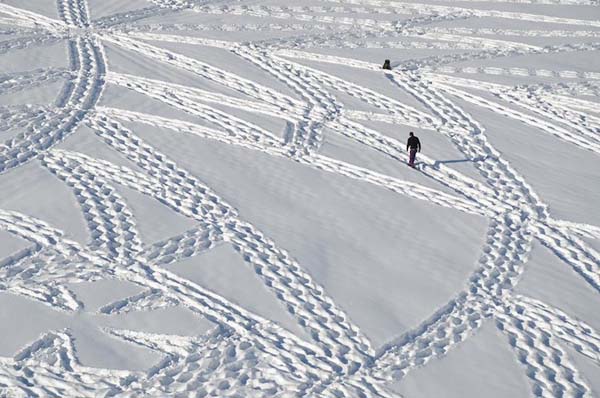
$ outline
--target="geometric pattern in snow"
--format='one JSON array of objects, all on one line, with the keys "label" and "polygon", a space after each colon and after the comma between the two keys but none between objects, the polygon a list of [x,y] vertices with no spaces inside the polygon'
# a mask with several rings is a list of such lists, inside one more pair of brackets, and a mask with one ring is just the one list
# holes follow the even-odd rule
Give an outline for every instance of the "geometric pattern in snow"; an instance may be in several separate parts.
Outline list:
[{"label": "geometric pattern in snow", "polygon": [[531,257],[519,283],[514,290],[516,294],[526,295],[567,312],[574,317],[587,320],[590,325],[597,331],[600,327],[600,319],[596,316],[600,307],[600,296],[596,290],[590,287],[588,283],[571,269],[564,267],[560,259],[547,249],[539,244],[534,244],[531,253]]},{"label": "geometric pattern in snow", "polygon": [[[0,209],[0,228],[30,243],[5,259],[0,268],[0,290],[32,299],[63,313],[84,310],[69,284],[115,278],[137,284],[142,293],[101,306],[100,312],[108,315],[178,306],[219,325],[203,335],[182,336],[104,327],[103,333],[161,354],[163,359],[146,372],[92,369],[78,362],[70,330],[49,330],[10,358],[0,358],[0,395],[17,396],[279,396],[391,397],[386,385],[447,352],[469,338],[485,321],[494,323],[505,335],[536,396],[588,396],[592,393],[563,348],[566,344],[598,365],[600,335],[586,323],[544,302],[513,293],[535,240],[546,246],[598,293],[600,289],[600,254],[580,238],[600,238],[600,227],[552,218],[544,201],[510,163],[488,141],[484,125],[457,104],[456,99],[502,114],[592,153],[600,154],[598,103],[575,97],[599,94],[599,72],[513,68],[453,67],[451,63],[522,55],[598,51],[597,42],[542,46],[483,37],[487,35],[514,36],[515,30],[438,27],[435,23],[490,18],[599,28],[600,21],[484,9],[371,0],[337,1],[321,6],[205,5],[179,0],[152,0],[153,6],[95,19],[90,14],[87,0],[57,0],[57,19],[0,2],[4,33],[15,37],[0,43],[0,53],[66,42],[69,68],[55,66],[3,75],[0,82],[1,93],[17,93],[53,82],[65,82],[52,106],[1,106],[0,130],[18,129],[0,148],[0,174],[9,175],[30,164],[45,168],[74,195],[91,236],[88,242],[77,242],[55,226],[30,214]],[[248,221],[210,187],[125,126],[137,123],[237,146],[386,189],[394,193],[490,220],[479,261],[464,290],[415,328],[377,352],[363,332],[290,253]],[[420,156],[419,172],[453,190],[449,193],[377,172],[320,153],[325,128],[378,151],[401,164],[407,161],[403,143],[361,123],[369,120],[432,130],[447,138],[481,175],[480,182],[426,156]],[[170,271],[168,266],[213,249],[222,241],[231,245],[310,337],[306,340],[218,294]],[[375,47],[460,51],[403,61],[385,74],[391,85],[422,105],[419,110],[387,95],[296,61],[339,64],[381,74],[380,65],[309,50],[309,46],[352,48],[367,40]],[[274,25],[222,25],[216,29],[246,33],[268,29],[290,31],[292,35],[269,39],[226,41],[202,37],[203,24],[144,25],[144,19],[175,13],[278,19]],[[132,189],[192,221],[194,227],[154,243],[141,239],[134,214],[117,187]],[[224,89],[212,91],[110,70],[104,48],[105,44],[194,75]],[[292,91],[293,96],[195,58],[161,47],[159,41],[213,47],[258,68]],[[107,84],[122,86],[201,120],[202,124],[98,104]],[[57,146],[85,124],[112,150],[127,158],[137,170]],[[452,76],[467,73],[578,79],[569,84],[511,86]],[[236,113],[235,109],[285,120],[287,128],[283,137]],[[338,91],[367,103],[379,111],[349,110],[334,96]],[[596,30],[548,33],[537,30],[520,30],[516,34],[597,37]],[[318,34],[294,35],[303,29],[296,21],[313,24]],[[480,96],[464,88],[487,93]],[[401,20],[389,21],[397,13]]]},{"label": "geometric pattern in snow", "polygon": [[403,396],[419,398],[424,397],[438,397],[459,398],[467,396],[483,396],[491,398],[514,397],[528,397],[527,379],[514,359],[509,345],[501,344],[503,337],[497,330],[491,321],[487,321],[472,337],[441,360],[412,372],[399,382],[393,384],[393,389]]},{"label": "geometric pattern in snow", "polygon": [[174,273],[209,289],[235,303],[259,315],[276,322],[293,333],[306,339],[308,338],[301,327],[296,323],[294,318],[275,300],[273,296],[255,276],[254,272],[229,245],[221,245],[198,257],[189,258],[181,262],[172,264],[166,267]]}]

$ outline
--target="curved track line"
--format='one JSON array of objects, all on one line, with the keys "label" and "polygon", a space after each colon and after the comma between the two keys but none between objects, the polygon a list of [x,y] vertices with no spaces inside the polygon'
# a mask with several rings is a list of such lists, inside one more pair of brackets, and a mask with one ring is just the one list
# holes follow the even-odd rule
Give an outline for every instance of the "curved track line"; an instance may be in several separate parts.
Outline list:
[{"label": "curved track line", "polygon": [[186,133],[195,135],[264,152],[276,156],[285,157],[300,163],[319,169],[367,182],[416,199],[425,200],[438,205],[455,209],[471,214],[484,215],[492,214],[488,209],[474,202],[414,183],[395,178],[344,162],[320,155],[296,156],[290,156],[285,146],[277,145],[266,145],[239,139],[234,139],[218,131],[205,128],[194,124],[176,120],[160,118],[156,116],[127,111],[118,110],[111,108],[101,108],[99,116],[105,118],[109,116],[126,121],[147,124],[172,130],[181,133]]},{"label": "curved track line", "polygon": [[72,83],[68,81],[57,100],[57,108],[56,112],[45,115],[34,124],[29,126],[16,136],[4,142],[0,149],[0,174],[31,161],[39,154],[54,146],[76,130],[82,120],[90,109],[98,102],[104,85],[103,78],[105,71],[105,58],[102,48],[95,40],[87,38],[78,38],[69,41],[69,52],[76,75]]},{"label": "curved track line", "polygon": [[[362,356],[369,355],[370,345],[348,318],[313,280],[308,274],[304,272],[285,250],[281,249],[254,227],[231,214],[223,211],[222,215],[216,214],[215,220],[224,230],[225,240],[232,242],[234,246],[253,267],[269,289],[273,290],[276,296],[297,318],[301,326],[305,327],[316,341],[323,345],[326,355],[334,361],[339,361],[342,367],[354,368],[362,362]],[[148,175],[160,178],[161,185],[176,195],[168,201],[174,209],[189,217],[205,221],[205,217],[199,218],[196,214],[196,206],[188,207],[199,188],[208,191],[190,174],[176,166],[163,155],[155,151],[130,132],[121,127],[106,126],[98,123],[95,128],[105,141],[144,169]],[[209,193],[212,202],[217,203],[223,210],[230,207],[213,193]],[[182,180],[181,176],[186,176],[186,182],[193,189],[182,189],[181,184]],[[169,192],[158,197],[164,202]],[[154,160],[150,162],[146,161],[147,157]],[[148,192],[144,189],[142,193]]]},{"label": "curved track line", "polygon": [[[477,37],[473,35],[597,37],[597,31],[556,32],[432,27],[426,31],[421,26],[444,21],[488,17],[523,21],[600,27],[600,21],[511,12],[374,0],[348,0],[344,6],[209,6],[181,0],[154,0],[160,5],[91,21],[86,0],[57,0],[60,21],[0,3],[0,12],[13,17],[11,31],[29,36],[0,43],[0,53],[69,36],[70,77],[47,71],[24,74],[21,82],[0,79],[0,89],[17,91],[63,77],[70,78],[52,107],[0,107],[0,129],[23,131],[0,147],[0,174],[36,158],[74,190],[93,237],[85,249],[42,221],[0,209],[0,228],[32,243],[0,261],[0,288],[67,312],[81,309],[81,304],[65,283],[120,277],[144,287],[144,292],[103,306],[101,313],[116,313],[182,305],[220,325],[217,330],[197,339],[108,330],[109,334],[166,355],[147,374],[100,370],[93,373],[79,364],[68,332],[54,332],[41,337],[11,359],[0,359],[0,395],[45,396],[95,396],[100,392],[111,395],[154,392],[164,395],[185,390],[214,395],[282,396],[392,397],[384,383],[444,355],[474,333],[485,320],[493,319],[509,340],[530,379],[535,396],[587,396],[591,393],[557,341],[566,344],[598,363],[599,336],[591,327],[544,303],[512,294],[536,237],[600,292],[600,255],[580,238],[599,239],[600,227],[553,219],[537,194],[487,140],[483,126],[443,94],[468,97],[479,106],[488,107],[598,152],[600,121],[594,102],[572,97],[598,94],[599,73],[482,67],[457,69],[443,64],[516,55],[599,50],[599,43],[563,44],[541,48],[517,42]],[[256,150],[378,186],[414,198],[491,219],[480,259],[464,291],[418,326],[375,353],[368,340],[293,258],[254,226],[239,219],[236,210],[193,176],[117,123],[111,118],[157,126]],[[409,70],[497,74],[589,79],[582,83],[510,87],[410,72],[389,72],[386,76],[428,108],[424,113],[377,92],[287,59],[336,63],[377,72],[380,66],[345,58],[291,50],[311,46],[355,46],[375,38],[421,37],[428,41],[390,42],[387,48],[464,49],[480,51],[404,61],[399,67]],[[317,154],[324,126],[401,162],[407,160],[401,143],[351,119],[413,125],[435,130],[446,136],[482,174],[487,186],[425,157],[420,169],[427,176],[456,191],[457,197]],[[270,322],[163,268],[171,263],[206,252],[222,242],[231,244],[316,342],[307,343]],[[310,22],[321,31],[315,35],[267,39],[249,44],[153,33],[157,31],[237,30],[260,31],[276,25],[278,30],[305,29],[307,24],[187,26],[126,25],[135,21],[184,9],[216,15],[241,15]],[[245,100],[155,80],[114,73],[106,74],[105,58],[99,40],[105,40],[221,85],[251,99]],[[141,244],[133,215],[111,183],[131,187],[199,223],[194,229],[149,246]],[[299,95],[300,100],[202,62],[143,42],[158,40],[221,48],[263,69]],[[96,107],[106,80],[150,96],[219,126],[216,130],[190,123],[123,110]],[[47,150],[77,129],[84,119],[108,145],[142,168],[142,173],[70,151]],[[222,110],[216,104],[282,118],[294,127],[290,141],[282,140],[265,129]],[[381,110],[381,114],[347,111],[326,87],[352,96]],[[538,116],[529,115],[454,88],[461,85],[485,90]],[[417,14],[399,22],[389,22],[390,14]],[[81,382],[82,378],[95,384],[92,388]],[[106,30],[121,24],[123,31]],[[533,0],[548,5],[554,0]]]}]

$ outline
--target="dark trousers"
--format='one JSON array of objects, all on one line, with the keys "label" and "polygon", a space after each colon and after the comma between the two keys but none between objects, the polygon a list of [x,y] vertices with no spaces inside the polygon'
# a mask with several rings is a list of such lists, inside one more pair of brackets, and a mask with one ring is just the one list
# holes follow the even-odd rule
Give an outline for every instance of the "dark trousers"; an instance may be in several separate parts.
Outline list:
[{"label": "dark trousers", "polygon": [[413,149],[411,148],[409,152],[409,166],[413,167],[413,168],[415,167],[414,164],[416,156],[417,150],[418,149]]}]

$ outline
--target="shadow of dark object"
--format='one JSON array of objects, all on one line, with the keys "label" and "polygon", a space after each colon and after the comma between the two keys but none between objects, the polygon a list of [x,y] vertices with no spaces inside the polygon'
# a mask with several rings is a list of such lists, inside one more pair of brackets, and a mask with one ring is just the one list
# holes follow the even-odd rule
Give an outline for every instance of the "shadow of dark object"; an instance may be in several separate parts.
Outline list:
[{"label": "shadow of dark object", "polygon": [[[486,160],[490,156],[482,156],[477,158],[467,159],[461,159],[439,160],[435,160],[432,164],[428,164],[422,161],[415,161],[414,165],[416,169],[423,169],[429,167],[436,169],[440,166],[438,165],[447,164],[459,163],[470,162],[478,162]],[[421,165],[423,167],[417,167]]]},{"label": "shadow of dark object", "polygon": [[473,158],[460,159],[440,160],[436,160],[432,165],[432,167],[437,168],[439,165],[444,164],[462,163],[465,162],[478,162],[486,160],[489,156],[479,156],[481,157]]}]

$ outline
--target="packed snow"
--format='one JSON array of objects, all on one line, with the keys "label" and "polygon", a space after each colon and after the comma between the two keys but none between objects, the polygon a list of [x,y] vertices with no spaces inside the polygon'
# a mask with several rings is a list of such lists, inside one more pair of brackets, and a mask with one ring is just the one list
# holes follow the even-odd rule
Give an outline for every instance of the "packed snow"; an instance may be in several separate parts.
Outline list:
[{"label": "packed snow", "polygon": [[[439,0],[427,2],[368,0],[233,1],[173,0],[0,0],[0,347],[0,397],[382,397],[600,397],[600,3],[596,0]],[[414,168],[408,167],[406,141],[411,130],[423,143]],[[381,68],[387,58],[392,69]]]}]

